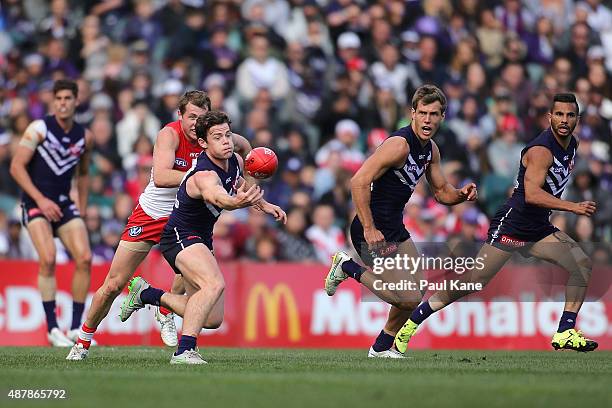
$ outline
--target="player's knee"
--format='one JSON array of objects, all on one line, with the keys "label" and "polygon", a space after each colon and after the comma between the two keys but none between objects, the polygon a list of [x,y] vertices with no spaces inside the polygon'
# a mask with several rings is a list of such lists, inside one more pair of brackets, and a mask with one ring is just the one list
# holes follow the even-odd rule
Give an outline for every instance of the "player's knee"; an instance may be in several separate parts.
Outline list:
[{"label": "player's knee", "polygon": [[90,266],[91,268],[92,259],[92,255],[90,251],[85,251],[77,255],[75,260],[77,267],[80,271],[84,271],[89,272]]},{"label": "player's knee", "polygon": [[398,301],[394,306],[401,310],[410,312],[417,308],[419,304],[419,302],[415,301]]},{"label": "player's knee", "polygon": [[580,259],[577,263],[577,270],[570,271],[570,277],[568,281],[568,285],[575,286],[587,286],[590,280],[592,273],[592,261],[589,257],[585,257]]},{"label": "player's knee", "polygon": [[115,298],[120,294],[123,289],[125,285],[125,283],[118,279],[110,279],[105,283],[104,288],[104,293],[105,295],[110,297]]},{"label": "player's knee", "polygon": [[219,279],[214,279],[209,285],[209,287],[213,297],[217,297],[223,294],[225,287],[225,283],[223,279]]},{"label": "player's knee", "polygon": [[39,274],[42,276],[49,277],[54,276],[55,272],[55,255],[48,255],[44,254],[39,256]]},{"label": "player's knee", "polygon": [[211,319],[207,321],[204,327],[204,328],[209,329],[217,329],[222,325],[223,321],[223,317],[222,315],[220,316],[211,318]]}]

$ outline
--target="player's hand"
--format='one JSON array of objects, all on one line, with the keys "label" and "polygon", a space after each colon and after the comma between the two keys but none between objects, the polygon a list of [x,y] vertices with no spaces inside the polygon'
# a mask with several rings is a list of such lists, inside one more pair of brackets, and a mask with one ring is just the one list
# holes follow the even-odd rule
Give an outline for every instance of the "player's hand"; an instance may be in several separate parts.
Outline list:
[{"label": "player's hand", "polygon": [[459,193],[462,200],[465,201],[474,201],[477,199],[478,195],[477,188],[475,184],[476,183],[470,183],[461,188]]},{"label": "player's hand", "polygon": [[276,221],[283,222],[281,223],[286,224],[287,218],[286,213],[278,206],[268,203],[267,202],[265,206],[261,207],[262,211],[274,217]]},{"label": "player's hand", "polygon": [[385,238],[381,231],[374,227],[370,228],[364,228],[364,237],[368,245],[368,249],[377,249],[382,246],[385,242]]},{"label": "player's hand", "polygon": [[260,201],[263,197],[264,191],[257,185],[253,185],[248,189],[246,189],[246,184],[244,181],[241,186],[237,189],[235,197],[235,208],[242,208],[250,206],[255,204]]},{"label": "player's hand", "polygon": [[53,222],[57,222],[61,220],[62,216],[62,212],[59,206],[53,201],[45,197],[44,197],[36,202],[37,206],[41,211],[47,220]]},{"label": "player's hand", "polygon": [[571,211],[576,214],[579,215],[584,215],[588,217],[590,217],[596,210],[596,203],[592,201],[582,201],[584,202],[574,203],[574,207]]}]

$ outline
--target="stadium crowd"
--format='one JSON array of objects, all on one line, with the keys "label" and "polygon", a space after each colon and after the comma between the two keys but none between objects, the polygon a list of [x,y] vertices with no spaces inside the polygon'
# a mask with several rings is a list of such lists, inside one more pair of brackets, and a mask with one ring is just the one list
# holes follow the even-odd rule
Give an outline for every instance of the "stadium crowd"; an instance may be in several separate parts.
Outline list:
[{"label": "stadium crowd", "polygon": [[[269,146],[278,153],[280,165],[275,177],[262,183],[267,199],[288,211],[287,225],[275,225],[260,212],[247,210],[224,213],[215,228],[215,253],[219,260],[245,258],[265,262],[278,260],[328,262],[333,253],[349,245],[346,231],[354,212],[350,198],[349,180],[368,155],[394,130],[409,123],[412,92],[424,82],[439,85],[449,98],[445,121],[435,140],[440,148],[446,175],[456,187],[474,180],[480,189],[479,202],[448,207],[435,203],[425,183],[420,183],[405,211],[405,222],[415,241],[441,242],[456,241],[478,242],[486,238],[489,218],[512,190],[523,145],[549,125],[546,117],[554,92],[571,91],[578,97],[582,118],[575,134],[580,139],[573,179],[565,197],[572,201],[594,200],[599,209],[592,219],[556,212],[552,222],[581,243],[612,242],[612,166],[610,159],[612,102],[612,2],[597,0],[504,0],[496,1],[456,0],[288,0],[104,0],[4,0],[0,16],[0,258],[33,258],[35,253],[20,222],[19,191],[9,172],[10,156],[29,122],[46,114],[52,99],[52,81],[64,77],[78,80],[80,101],[76,119],[94,132],[95,144],[90,173],[90,190],[86,221],[96,262],[110,261],[128,216],[149,180],[155,136],[163,125],[176,119],[178,97],[186,90],[198,88],[208,91],[214,107],[229,113],[234,131],[247,137],[254,146]],[[610,261],[610,252],[600,247],[594,256],[601,262]]]}]

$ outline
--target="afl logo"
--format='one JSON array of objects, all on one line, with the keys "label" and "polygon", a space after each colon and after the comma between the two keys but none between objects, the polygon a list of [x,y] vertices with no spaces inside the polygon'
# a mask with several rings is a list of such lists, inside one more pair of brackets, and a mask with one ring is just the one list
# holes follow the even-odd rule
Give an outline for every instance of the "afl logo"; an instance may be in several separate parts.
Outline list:
[{"label": "afl logo", "polygon": [[142,232],[143,231],[143,227],[139,226],[134,226],[129,228],[128,233],[130,237],[135,237],[139,236]]},{"label": "afl logo", "polygon": [[187,164],[186,160],[180,158],[176,158],[175,160],[175,164],[180,167],[186,167],[187,165]]}]

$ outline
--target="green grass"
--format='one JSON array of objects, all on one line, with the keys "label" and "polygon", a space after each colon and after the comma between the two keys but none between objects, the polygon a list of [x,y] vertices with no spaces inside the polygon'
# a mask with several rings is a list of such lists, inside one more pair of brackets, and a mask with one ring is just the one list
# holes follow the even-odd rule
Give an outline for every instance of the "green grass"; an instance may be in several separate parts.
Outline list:
[{"label": "green grass", "polygon": [[[412,358],[400,361],[364,358],[364,350],[221,349],[213,348],[202,350],[209,365],[194,367],[168,365],[171,349],[136,347],[94,347],[88,361],[70,362],[63,359],[69,350],[45,348],[0,348],[0,406],[26,406],[99,407],[116,408],[129,405],[136,408],[162,407],[179,408],[204,407],[325,407],[350,408],[365,406],[375,406],[411,408],[452,406],[487,407],[597,407],[612,406],[612,352],[595,352],[587,354],[568,352],[412,351]],[[17,401],[6,398],[10,388],[29,389],[66,389],[67,399],[55,401]]]}]

